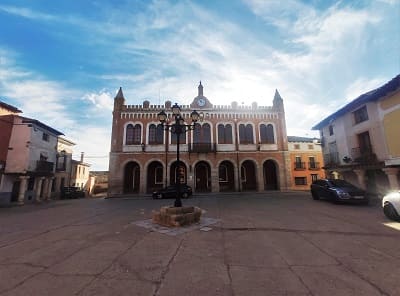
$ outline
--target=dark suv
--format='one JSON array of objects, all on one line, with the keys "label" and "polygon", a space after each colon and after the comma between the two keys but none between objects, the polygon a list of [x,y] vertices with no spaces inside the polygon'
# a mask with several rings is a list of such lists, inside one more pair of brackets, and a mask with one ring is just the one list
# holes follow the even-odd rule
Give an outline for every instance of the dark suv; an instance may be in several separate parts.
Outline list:
[{"label": "dark suv", "polygon": [[85,196],[85,191],[83,190],[79,187],[62,187],[61,190],[61,194],[60,198],[63,199],[69,199],[84,198]]},{"label": "dark suv", "polygon": [[[177,194],[177,186],[175,185],[171,185],[157,191],[154,191],[152,195],[153,199],[170,198],[175,198]],[[186,184],[182,184],[181,186],[180,184],[180,189],[181,197],[183,198],[187,198],[191,196],[192,194],[192,188]]]},{"label": "dark suv", "polygon": [[318,200],[322,198],[330,200],[334,202],[357,202],[367,204],[369,200],[364,190],[357,187],[343,180],[339,179],[320,179],[315,181],[311,185],[311,193],[314,200]]}]

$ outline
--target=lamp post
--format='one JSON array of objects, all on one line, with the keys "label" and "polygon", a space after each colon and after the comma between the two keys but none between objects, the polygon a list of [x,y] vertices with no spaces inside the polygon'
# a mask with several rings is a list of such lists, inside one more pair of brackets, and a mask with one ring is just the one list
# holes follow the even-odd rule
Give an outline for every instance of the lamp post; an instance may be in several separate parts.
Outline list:
[{"label": "lamp post", "polygon": [[[176,152],[177,165],[178,179],[176,184],[177,192],[176,198],[174,204],[175,207],[182,207],[181,196],[181,186],[180,173],[181,175],[179,154],[180,152],[179,148],[180,144],[180,135],[185,133],[189,130],[194,130],[195,124],[199,118],[199,114],[194,110],[190,115],[192,122],[191,124],[185,124],[184,119],[181,114],[181,108],[176,102],[171,108],[172,113],[174,122],[168,123],[167,120],[167,115],[164,110],[158,114],[158,118],[162,126],[165,131],[171,131],[171,133],[176,134],[177,140],[177,154]],[[175,177],[176,179],[176,173],[174,173]]]}]

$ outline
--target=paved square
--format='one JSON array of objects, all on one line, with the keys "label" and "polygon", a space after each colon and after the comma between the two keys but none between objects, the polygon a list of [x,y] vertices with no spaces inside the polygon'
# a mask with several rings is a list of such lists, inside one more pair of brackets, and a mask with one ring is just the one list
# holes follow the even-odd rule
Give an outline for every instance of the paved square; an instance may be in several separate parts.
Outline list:
[{"label": "paved square", "polygon": [[153,296],[180,295],[330,295],[400,295],[400,223],[387,221],[378,203],[368,206],[337,205],[322,201],[313,201],[308,193],[272,192],[268,193],[243,193],[198,195],[184,201],[185,205],[196,206],[206,210],[199,224],[181,228],[165,228],[151,223],[152,211],[173,202],[169,200],[153,200],[148,196],[119,199],[88,199],[52,201],[38,205],[26,205],[22,207],[0,208],[0,295],[149,295]]}]

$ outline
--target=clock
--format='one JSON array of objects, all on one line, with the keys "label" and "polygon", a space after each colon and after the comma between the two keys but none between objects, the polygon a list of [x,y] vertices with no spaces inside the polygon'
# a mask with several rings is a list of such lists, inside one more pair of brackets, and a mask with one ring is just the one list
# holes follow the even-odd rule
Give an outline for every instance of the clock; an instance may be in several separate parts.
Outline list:
[{"label": "clock", "polygon": [[199,98],[197,102],[198,106],[202,107],[203,106],[204,106],[206,102],[205,99],[201,98]]}]

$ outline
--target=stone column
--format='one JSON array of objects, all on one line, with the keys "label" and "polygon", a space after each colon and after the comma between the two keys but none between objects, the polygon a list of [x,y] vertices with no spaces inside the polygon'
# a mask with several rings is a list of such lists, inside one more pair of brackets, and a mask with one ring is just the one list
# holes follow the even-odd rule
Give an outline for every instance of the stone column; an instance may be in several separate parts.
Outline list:
[{"label": "stone column", "polygon": [[356,169],[354,170],[353,170],[357,176],[358,182],[360,187],[364,189],[366,189],[366,183],[365,174],[365,170],[360,169]]},{"label": "stone column", "polygon": [[142,194],[146,193],[147,185],[147,166],[145,169],[143,165],[143,170],[140,170],[140,178],[139,193]]},{"label": "stone column", "polygon": [[51,198],[51,193],[52,185],[54,181],[54,177],[52,177],[48,179],[48,185],[45,197],[47,199],[45,200],[50,200]]},{"label": "stone column", "polygon": [[47,195],[49,184],[49,178],[44,178],[44,182],[43,189],[41,193],[41,200],[45,201],[46,199],[47,201]]},{"label": "stone column", "polygon": [[27,188],[27,181],[29,178],[29,176],[20,176],[20,182],[18,198],[18,202],[16,202],[20,205],[23,205],[24,203],[26,190]]},{"label": "stone column", "polygon": [[390,189],[395,190],[396,190],[400,189],[398,178],[397,176],[399,171],[399,168],[391,167],[387,167],[389,168],[384,168],[382,169],[386,174],[388,177]]},{"label": "stone column", "polygon": [[219,183],[218,168],[216,169],[211,167],[210,172],[211,170],[211,177],[210,175],[211,181],[211,192],[219,192]]},{"label": "stone column", "polygon": [[257,191],[260,192],[264,191],[264,183],[263,172],[263,168],[262,164],[260,168],[259,166],[256,167],[257,171],[257,181],[256,179],[257,185]]},{"label": "stone column", "polygon": [[41,198],[40,198],[42,183],[44,179],[44,177],[37,177],[37,178],[35,186],[35,201],[37,202],[41,202]]}]

